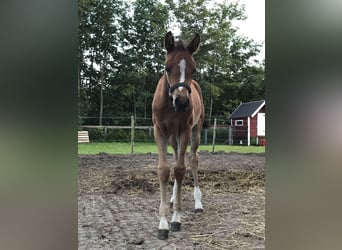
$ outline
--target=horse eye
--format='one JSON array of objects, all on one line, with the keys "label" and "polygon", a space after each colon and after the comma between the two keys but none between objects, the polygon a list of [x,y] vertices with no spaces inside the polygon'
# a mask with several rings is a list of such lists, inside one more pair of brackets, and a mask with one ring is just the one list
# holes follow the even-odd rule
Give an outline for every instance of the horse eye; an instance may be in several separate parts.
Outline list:
[{"label": "horse eye", "polygon": [[169,67],[166,67],[165,69],[169,74],[171,70]]}]

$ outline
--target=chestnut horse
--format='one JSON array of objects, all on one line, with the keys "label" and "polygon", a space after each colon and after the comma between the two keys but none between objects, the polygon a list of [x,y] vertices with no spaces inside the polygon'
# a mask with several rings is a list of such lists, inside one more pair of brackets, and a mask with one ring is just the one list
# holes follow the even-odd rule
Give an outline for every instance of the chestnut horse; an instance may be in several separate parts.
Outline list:
[{"label": "chestnut horse", "polygon": [[191,143],[191,150],[189,156],[189,161],[192,171],[194,179],[194,188],[195,210],[196,213],[204,212],[201,201],[201,193],[198,182],[198,158],[197,151],[200,141],[200,133],[204,120],[204,108],[202,94],[199,84],[191,78],[196,68],[196,64],[193,59],[192,55],[198,51],[200,42],[200,35],[196,34],[189,44],[185,46],[182,41],[175,40],[171,32],[168,32],[165,37],[164,46],[167,52],[166,57],[164,74],[160,79],[156,88],[152,104],[152,108],[155,140],[158,148],[159,155],[158,174],[160,185],[161,198],[160,207],[160,219],[158,235],[159,239],[168,239],[169,228],[167,218],[169,206],[167,200],[167,183],[169,179],[170,171],[170,167],[167,161],[167,151],[168,143],[170,143],[174,151],[174,156],[176,163],[174,170],[175,179],[173,189],[173,193],[170,201],[173,206],[173,214],[171,222],[171,231],[179,231],[181,224],[181,187],[186,172],[185,161],[185,156],[188,144]]}]

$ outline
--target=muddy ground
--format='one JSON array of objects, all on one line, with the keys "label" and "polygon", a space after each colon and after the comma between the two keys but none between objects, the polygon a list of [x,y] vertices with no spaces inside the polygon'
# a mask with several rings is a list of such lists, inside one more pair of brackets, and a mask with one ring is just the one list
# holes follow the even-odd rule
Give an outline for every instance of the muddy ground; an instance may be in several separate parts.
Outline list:
[{"label": "muddy ground", "polygon": [[[182,224],[180,232],[170,232],[168,241],[157,240],[159,200],[160,202],[159,185],[156,168],[158,156],[154,154],[131,155],[113,155],[102,153],[95,155],[79,155],[79,176],[78,221],[79,249],[224,249],[264,249],[265,231],[265,192],[264,185],[265,177],[264,172],[265,154],[212,153],[202,151],[199,155],[200,167],[199,174],[200,188],[203,194],[202,201],[204,210],[202,214],[194,214],[193,186],[191,171],[187,169],[183,191],[183,205]],[[169,195],[171,195],[173,179],[169,181]],[[172,155],[169,155],[169,162],[173,163]]]}]

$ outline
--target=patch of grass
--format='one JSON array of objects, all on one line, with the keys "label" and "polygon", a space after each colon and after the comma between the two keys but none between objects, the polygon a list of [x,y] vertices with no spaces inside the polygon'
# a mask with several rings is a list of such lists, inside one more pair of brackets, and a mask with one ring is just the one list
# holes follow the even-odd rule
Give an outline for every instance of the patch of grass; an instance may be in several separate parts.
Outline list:
[{"label": "patch of grass", "polygon": [[[261,146],[241,146],[223,145],[215,145],[215,152],[221,151],[228,152],[247,153],[265,153],[265,147]],[[199,151],[203,151],[206,150],[210,152],[212,152],[212,145],[200,145],[199,150]]]},{"label": "patch of grass", "polygon": [[[86,143],[78,144],[78,153],[81,154],[97,154],[101,152],[103,152],[111,154],[130,154],[131,152],[131,145],[130,143],[120,142],[96,142],[92,143]],[[157,149],[155,144],[153,143],[136,143],[134,146],[134,153],[157,153]]]},{"label": "patch of grass", "polygon": [[[97,154],[103,152],[110,154],[130,154],[131,150],[131,146],[130,143],[116,142],[101,142],[97,143],[84,143],[78,144],[78,154]],[[257,146],[241,146],[219,145],[215,145],[215,152],[222,151],[227,152],[250,153],[265,153],[265,147]],[[141,143],[139,142],[134,145],[134,154],[151,153],[157,153],[157,147],[155,143]],[[212,152],[212,145],[200,145],[199,151],[207,151]],[[168,150],[169,154],[173,152],[172,148],[169,146]],[[188,151],[191,149],[188,147]]]}]

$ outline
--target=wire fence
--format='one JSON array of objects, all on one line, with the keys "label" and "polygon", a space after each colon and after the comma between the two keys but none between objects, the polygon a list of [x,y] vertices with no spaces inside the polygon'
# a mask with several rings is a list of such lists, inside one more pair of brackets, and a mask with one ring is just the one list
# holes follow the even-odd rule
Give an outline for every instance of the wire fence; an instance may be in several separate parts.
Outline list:
[{"label": "wire fence", "polygon": [[[104,125],[87,125],[85,124],[79,125],[79,130],[84,131],[88,131],[90,142],[126,142],[131,143],[132,151],[135,143],[146,142],[153,143],[154,141],[152,118],[142,118],[132,116],[130,117],[104,117]],[[212,145],[214,150],[215,145],[257,145],[264,146],[266,142],[264,137],[248,137],[248,127],[238,127],[228,124],[228,121],[214,118],[213,120],[213,124],[209,124],[207,128],[202,129],[201,134],[201,145]],[[81,117],[83,121],[97,120],[98,122],[99,117]]]}]

